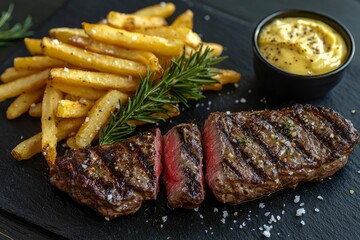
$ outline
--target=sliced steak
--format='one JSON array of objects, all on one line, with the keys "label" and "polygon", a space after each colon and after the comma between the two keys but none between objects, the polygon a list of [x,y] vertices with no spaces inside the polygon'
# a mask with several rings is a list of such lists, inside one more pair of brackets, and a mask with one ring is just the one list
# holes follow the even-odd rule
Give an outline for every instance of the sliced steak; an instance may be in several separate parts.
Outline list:
[{"label": "sliced steak", "polygon": [[333,110],[321,107],[315,107],[308,105],[295,105],[295,106],[278,110],[267,110],[252,112],[242,112],[229,114],[221,113],[212,113],[206,121],[203,132],[203,143],[206,162],[206,180],[216,198],[220,201],[236,204],[266,195],[283,188],[289,187],[294,188],[302,181],[314,181],[321,180],[333,174],[345,165],[349,156],[359,139],[358,133],[350,121],[345,119]]},{"label": "sliced steak", "polygon": [[205,196],[203,170],[203,152],[201,144],[201,134],[198,128],[195,124],[181,124],[171,129],[164,137],[164,155],[163,159],[164,173],[163,179],[166,187],[168,200],[171,206],[175,208],[194,208],[203,202]]},{"label": "sliced steak", "polygon": [[69,151],[65,156],[57,158],[54,168],[50,172],[50,181],[54,186],[67,193],[78,202],[92,208],[104,217],[113,218],[123,215],[135,213],[140,207],[144,200],[156,199],[159,188],[159,179],[162,168],[161,162],[162,144],[162,137],[159,129],[155,129],[151,131],[139,134],[124,141],[113,144]]}]

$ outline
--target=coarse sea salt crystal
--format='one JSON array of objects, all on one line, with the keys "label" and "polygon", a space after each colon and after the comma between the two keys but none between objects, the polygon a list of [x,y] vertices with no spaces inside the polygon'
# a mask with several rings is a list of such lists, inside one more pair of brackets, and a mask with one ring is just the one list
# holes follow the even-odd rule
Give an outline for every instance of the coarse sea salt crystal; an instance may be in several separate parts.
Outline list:
[{"label": "coarse sea salt crystal", "polygon": [[319,195],[318,197],[317,195],[317,199],[322,200],[323,200],[323,197]]},{"label": "coarse sea salt crystal", "polygon": [[297,208],[296,215],[296,216],[300,216],[304,215],[306,211],[305,210],[304,208],[299,208],[298,210]]},{"label": "coarse sea salt crystal", "polygon": [[57,40],[59,39],[52,39],[52,43],[56,44],[54,45],[59,45],[61,43]]},{"label": "coarse sea salt crystal", "polygon": [[167,216],[163,216],[162,219],[163,222],[166,222],[168,218]]},{"label": "coarse sea salt crystal", "polygon": [[305,225],[305,221],[301,220],[300,222],[303,227]]},{"label": "coarse sea salt crystal", "polygon": [[226,211],[227,210],[223,211],[223,217],[225,218],[229,216],[228,212]]},{"label": "coarse sea salt crystal", "polygon": [[219,212],[218,208],[214,208],[214,212]]},{"label": "coarse sea salt crystal", "polygon": [[241,98],[240,101],[240,103],[246,103],[248,101],[244,98]]},{"label": "coarse sea salt crystal", "polygon": [[301,207],[305,205],[305,203],[300,203],[299,207],[300,205]]},{"label": "coarse sea salt crystal", "polygon": [[270,212],[266,212],[264,215],[265,217],[266,215],[266,217],[270,215]]},{"label": "coarse sea salt crystal", "polygon": [[318,213],[319,212],[321,211],[317,208],[315,208],[314,211]]},{"label": "coarse sea salt crystal", "polygon": [[270,231],[266,230],[264,231],[263,231],[262,235],[266,237],[266,238],[270,238],[271,235]]},{"label": "coarse sea salt crystal", "polygon": [[259,208],[264,208],[265,206],[265,204],[263,203],[259,203]]},{"label": "coarse sea salt crystal", "polygon": [[296,195],[294,199],[294,203],[298,203],[300,200],[300,196],[298,195]]}]

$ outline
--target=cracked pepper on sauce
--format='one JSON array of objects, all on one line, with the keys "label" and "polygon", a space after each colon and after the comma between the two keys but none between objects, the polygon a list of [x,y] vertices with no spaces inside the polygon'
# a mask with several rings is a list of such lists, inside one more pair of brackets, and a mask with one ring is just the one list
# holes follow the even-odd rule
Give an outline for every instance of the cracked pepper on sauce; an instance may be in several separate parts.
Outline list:
[{"label": "cracked pepper on sauce", "polygon": [[261,53],[270,63],[283,70],[292,73],[302,75],[319,75],[337,69],[344,62],[347,51],[346,45],[343,39],[336,31],[326,24],[320,21],[306,18],[296,18],[290,17],[288,18],[278,19],[265,26],[261,31],[258,38],[258,43]]}]

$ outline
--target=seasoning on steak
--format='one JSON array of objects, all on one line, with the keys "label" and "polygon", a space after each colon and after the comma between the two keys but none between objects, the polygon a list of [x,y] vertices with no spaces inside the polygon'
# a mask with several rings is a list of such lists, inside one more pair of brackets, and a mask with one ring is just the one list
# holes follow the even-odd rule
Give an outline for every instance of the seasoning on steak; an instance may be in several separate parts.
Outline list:
[{"label": "seasoning on steak", "polygon": [[201,134],[198,128],[195,124],[181,124],[171,129],[164,137],[164,155],[163,159],[164,173],[163,179],[166,187],[168,200],[171,206],[175,208],[179,207],[191,209],[196,207],[202,203],[205,196],[203,170],[203,152],[201,144]]},{"label": "seasoning on steak", "polygon": [[123,215],[135,213],[140,207],[144,200],[156,199],[159,188],[159,179],[162,168],[161,162],[162,142],[162,137],[159,129],[155,129],[151,131],[139,134],[124,141],[112,144],[70,151],[64,156],[57,158],[54,168],[50,172],[50,182],[59,189],[66,192],[79,203],[86,205],[92,208],[104,217],[113,218]]},{"label": "seasoning on steak", "polygon": [[212,113],[206,121],[203,132],[203,143],[206,162],[206,180],[214,195],[219,201],[237,204],[244,201],[260,197],[286,187],[295,188],[302,181],[314,181],[321,180],[333,174],[345,165],[349,156],[359,139],[358,133],[350,122],[331,109],[306,105],[295,105],[295,106],[278,110],[266,110],[254,112],[242,112],[229,114],[221,113]]}]

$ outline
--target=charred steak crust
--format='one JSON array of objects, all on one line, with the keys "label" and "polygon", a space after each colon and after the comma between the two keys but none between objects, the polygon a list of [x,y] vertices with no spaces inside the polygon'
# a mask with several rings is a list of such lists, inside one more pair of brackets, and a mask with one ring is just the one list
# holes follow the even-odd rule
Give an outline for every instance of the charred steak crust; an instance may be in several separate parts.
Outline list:
[{"label": "charred steak crust", "polygon": [[206,163],[206,180],[214,195],[219,201],[236,204],[266,195],[286,187],[295,188],[300,181],[308,181],[321,180],[333,174],[345,165],[349,155],[353,150],[359,139],[358,133],[351,123],[336,112],[328,108],[305,105],[295,105],[295,106],[278,110],[268,110],[227,114],[218,112],[211,114],[206,121],[203,130],[203,144]]},{"label": "charred steak crust", "polygon": [[135,213],[140,207],[143,200],[156,199],[159,188],[159,179],[161,172],[162,137],[159,129],[154,129],[151,131],[139,134],[124,141],[113,144],[69,151],[65,156],[57,158],[54,168],[50,172],[50,180],[51,184],[63,191],[67,192],[70,196],[78,202],[92,208],[105,217],[114,218],[122,215]]},{"label": "charred steak crust", "polygon": [[164,156],[163,160],[164,172],[163,178],[167,191],[168,201],[172,207],[189,208],[195,208],[203,202],[205,196],[203,170],[203,152],[201,144],[201,134],[198,128],[195,124],[181,124],[172,128],[164,137]]}]

